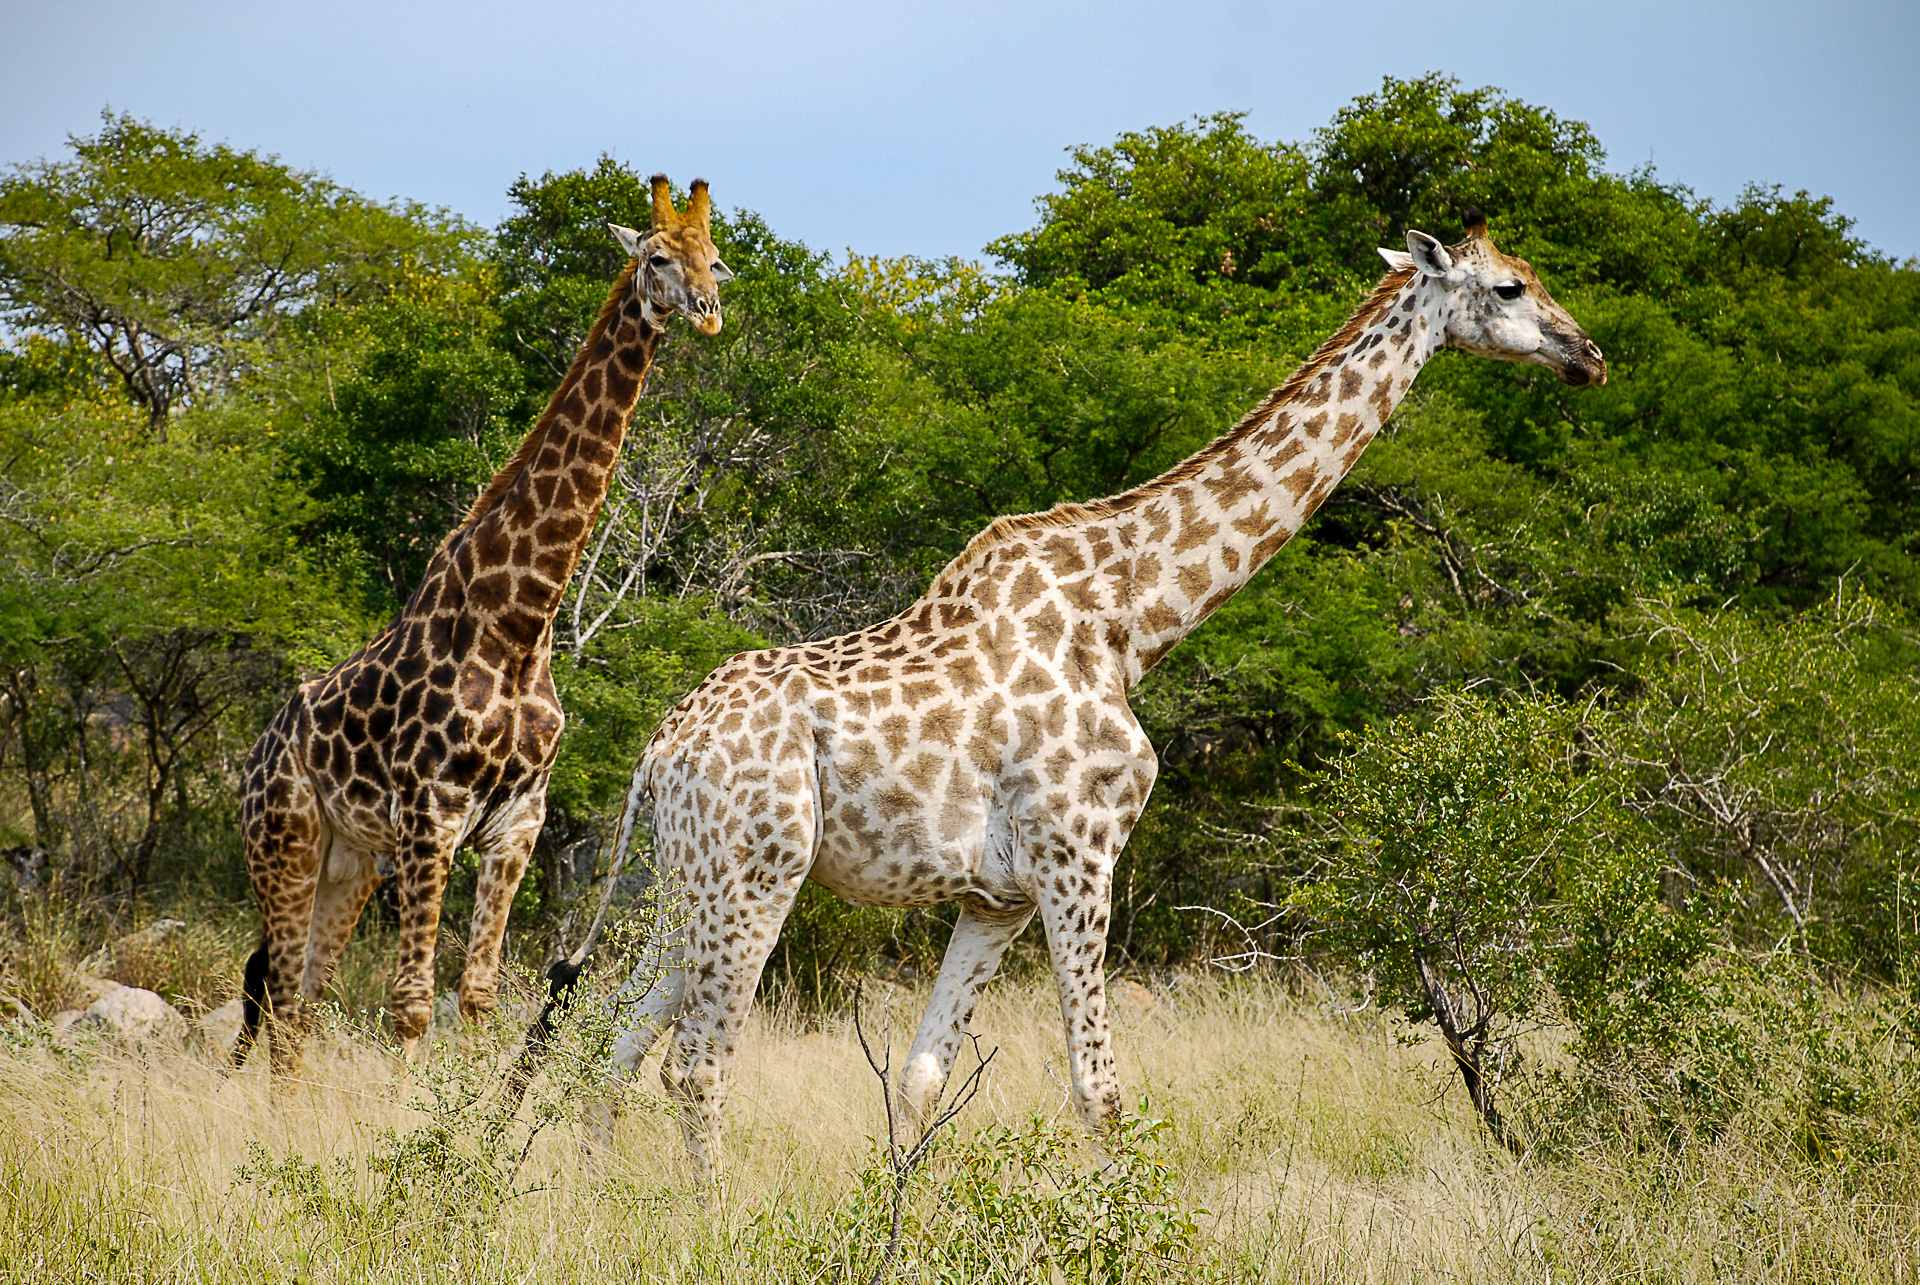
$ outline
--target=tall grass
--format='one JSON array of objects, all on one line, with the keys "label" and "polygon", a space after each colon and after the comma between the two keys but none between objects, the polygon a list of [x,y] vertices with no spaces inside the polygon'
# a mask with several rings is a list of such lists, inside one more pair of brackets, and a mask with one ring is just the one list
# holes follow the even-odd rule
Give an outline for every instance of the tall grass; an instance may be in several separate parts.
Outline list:
[{"label": "tall grass", "polygon": [[[804,1022],[777,1006],[755,1018],[743,1046],[729,1117],[730,1178],[717,1192],[692,1185],[671,1115],[642,1109],[623,1115],[610,1153],[587,1154],[565,1120],[539,1137],[509,1186],[445,1203],[380,1201],[397,1145],[435,1117],[407,1105],[435,1083],[433,1062],[406,1076],[364,1028],[343,1020],[319,1036],[300,1082],[274,1086],[258,1064],[230,1078],[190,1053],[62,1052],[28,1035],[0,1051],[0,1280],[411,1281],[800,1280],[858,1271],[883,1219],[863,1192],[885,1123],[876,1087],[845,1019]],[[1920,1160],[1909,1147],[1872,1165],[1809,1155],[1773,1131],[1678,1133],[1598,1124],[1521,1163],[1492,1147],[1464,1102],[1432,1096],[1431,1049],[1404,1046],[1382,1019],[1335,1015],[1271,982],[1193,979],[1117,1010],[1119,1068],[1143,1112],[1167,1122],[1147,1148],[1167,1179],[1167,1202],[1198,1225],[1189,1253],[1103,1269],[1091,1279],[1302,1281],[1717,1280],[1920,1281]],[[985,1146],[1046,1136],[1072,1119],[1055,997],[1037,982],[996,988],[975,1019],[985,1043],[1000,1050],[973,1105],[917,1190],[923,1212]],[[993,1225],[930,1225],[908,1249],[900,1279],[934,1279],[931,1236],[993,1238]],[[909,1040],[920,997],[901,991],[883,1013],[869,999],[868,1024]],[[1050,1178],[1098,1172],[1103,1158],[1076,1140]],[[1059,1267],[1008,1254],[1006,1271],[1045,1281]]]}]

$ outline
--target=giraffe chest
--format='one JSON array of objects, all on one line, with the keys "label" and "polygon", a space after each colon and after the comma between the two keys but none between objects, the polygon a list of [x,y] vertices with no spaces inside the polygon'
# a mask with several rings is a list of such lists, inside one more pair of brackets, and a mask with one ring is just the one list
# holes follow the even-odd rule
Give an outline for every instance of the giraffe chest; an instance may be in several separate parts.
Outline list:
[{"label": "giraffe chest", "polygon": [[408,815],[425,813],[435,822],[472,833],[506,805],[543,783],[556,754],[564,719],[544,656],[518,667],[489,666],[473,659],[463,664],[405,656],[389,658],[373,654],[347,662],[311,687],[306,760],[331,823],[352,843],[373,850],[388,850]]}]

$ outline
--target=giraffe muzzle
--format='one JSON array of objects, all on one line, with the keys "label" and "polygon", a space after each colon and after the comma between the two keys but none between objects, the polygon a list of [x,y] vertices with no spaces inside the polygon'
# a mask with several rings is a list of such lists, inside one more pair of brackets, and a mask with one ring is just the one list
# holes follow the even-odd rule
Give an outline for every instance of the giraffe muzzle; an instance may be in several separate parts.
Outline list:
[{"label": "giraffe muzzle", "polygon": [[1562,377],[1569,385],[1600,387],[1606,385],[1608,378],[1607,364],[1598,346],[1589,339],[1583,338],[1577,346],[1577,359],[1568,365]]},{"label": "giraffe muzzle", "polygon": [[1601,351],[1593,341],[1582,333],[1571,336],[1550,332],[1556,341],[1558,359],[1547,362],[1566,385],[1577,387],[1600,387],[1606,384],[1608,377],[1607,364]]},{"label": "giraffe muzzle", "polygon": [[705,298],[696,298],[685,311],[685,315],[698,333],[705,337],[712,337],[720,333],[722,328],[722,318],[716,300]]}]

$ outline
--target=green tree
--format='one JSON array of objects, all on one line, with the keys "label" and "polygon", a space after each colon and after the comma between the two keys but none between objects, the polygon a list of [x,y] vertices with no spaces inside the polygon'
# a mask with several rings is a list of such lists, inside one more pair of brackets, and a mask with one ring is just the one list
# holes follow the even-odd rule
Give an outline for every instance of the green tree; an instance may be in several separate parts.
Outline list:
[{"label": "green tree", "polygon": [[1695,886],[1733,889],[1729,923],[1739,944],[1764,953],[1785,937],[1803,951],[1894,978],[1902,967],[1895,892],[1915,877],[1915,844],[1920,841],[1920,769],[1912,754],[1920,739],[1920,645],[1898,610],[1850,591],[1790,620],[1772,623],[1731,612],[1702,612],[1656,603],[1645,608],[1643,648],[1637,664],[1645,689],[1601,736],[1601,751],[1631,773],[1630,805],[1661,831]]},{"label": "green tree", "polygon": [[1495,1104],[1496,1084],[1514,1051],[1514,1026],[1542,1005],[1549,961],[1563,934],[1556,893],[1560,868],[1578,851],[1605,794],[1573,762],[1570,711],[1550,702],[1523,699],[1500,708],[1468,695],[1446,697],[1423,726],[1404,720],[1350,742],[1351,751],[1314,779],[1340,832],[1324,866],[1295,902],[1312,916],[1327,947],[1361,971],[1383,1006],[1398,1008],[1410,1024],[1434,1023],[1476,1108],[1497,1140],[1518,1150],[1519,1140]]},{"label": "green tree", "polygon": [[371,605],[381,612],[393,612],[411,594],[432,554],[528,428],[523,370],[500,346],[500,320],[492,305],[492,275],[475,261],[453,276],[408,265],[386,293],[361,305],[320,310],[311,322],[308,343],[325,354],[324,385],[304,398],[305,425],[284,444],[290,460],[318,507],[303,531],[330,562],[367,583]]},{"label": "green tree", "polygon": [[175,408],[207,399],[269,363],[303,312],[319,304],[364,298],[386,287],[404,259],[436,260],[455,252],[467,234],[458,222],[416,207],[389,208],[366,200],[316,175],[293,170],[274,159],[108,113],[97,136],[71,138],[72,160],[18,164],[0,183],[0,313],[11,327],[62,336],[97,353],[161,437]]},{"label": "green tree", "polygon": [[123,402],[39,397],[0,403],[0,459],[7,461],[0,493],[0,661],[7,697],[0,719],[0,764],[19,780],[30,803],[36,845],[66,853],[64,872],[84,885],[140,892],[189,816],[207,798],[222,815],[230,810],[229,785],[209,771],[206,750],[223,735],[247,739],[262,695],[284,680],[288,661],[305,666],[334,653],[363,626],[330,578],[308,565],[294,531],[311,504],[258,446],[270,415],[240,403],[180,414],[164,442],[149,432],[144,414]]}]

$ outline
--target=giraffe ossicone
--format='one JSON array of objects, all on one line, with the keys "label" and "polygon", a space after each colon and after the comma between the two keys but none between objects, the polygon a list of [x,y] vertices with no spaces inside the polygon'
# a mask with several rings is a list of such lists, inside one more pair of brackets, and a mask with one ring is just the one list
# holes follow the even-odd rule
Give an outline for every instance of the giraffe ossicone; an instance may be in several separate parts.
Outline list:
[{"label": "giraffe ossicone", "polygon": [[398,875],[400,962],[390,1004],[395,1035],[410,1054],[430,1024],[435,946],[448,872],[457,849],[471,842],[481,860],[459,1007],[468,1018],[496,1006],[498,968],[507,914],[544,819],[546,789],[564,719],[551,674],[553,620],[607,494],[627,426],[669,318],[677,313],[709,337],[722,327],[716,287],[731,276],[712,245],[707,184],[695,179],[686,212],[675,210],[666,176],[654,175],[648,234],[612,228],[631,254],[545,413],[430,560],[419,586],[391,624],[355,654],[299,688],[256,741],[242,775],[241,821],[249,875],[263,918],[262,942],[246,967],[244,1024],[232,1060],[244,1062],[263,1019],[271,1022],[273,1068],[289,1073],[299,1064],[309,1005],[319,999],[366,901],[386,872]]},{"label": "giraffe ossicone", "polygon": [[917,1129],[931,1119],[978,999],[1014,939],[1040,917],[1061,1001],[1077,1109],[1090,1130],[1112,1125],[1122,1107],[1110,1049],[1104,962],[1113,863],[1143,810],[1158,760],[1126,700],[1140,676],[1228,599],[1301,527],[1358,459],[1435,351],[1450,346],[1497,359],[1545,364],[1571,385],[1604,384],[1605,359],[1521,260],[1500,254],[1472,214],[1465,242],[1450,248],[1410,231],[1407,251],[1386,251],[1392,270],[1330,339],[1234,428],[1160,476],[1118,496],[995,521],[940,573],[926,595],[898,616],[855,634],[731,657],[663,720],[636,767],[616,843],[625,852],[643,808],[653,806],[653,862],[679,907],[626,994],[637,1022],[615,1044],[616,1065],[631,1073],[661,1034],[671,1031],[661,1076],[679,1103],[689,1151],[707,1175],[721,1162],[721,1119],[734,1049],[767,957],[801,886],[809,878],[857,904],[906,908],[959,900],[962,908],[899,1087],[903,1115]]}]

